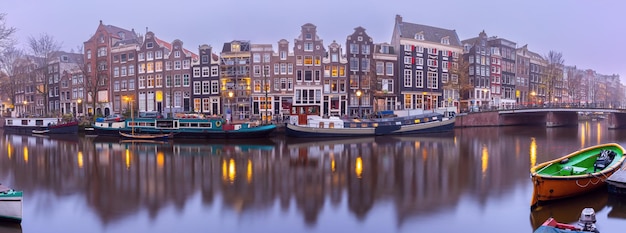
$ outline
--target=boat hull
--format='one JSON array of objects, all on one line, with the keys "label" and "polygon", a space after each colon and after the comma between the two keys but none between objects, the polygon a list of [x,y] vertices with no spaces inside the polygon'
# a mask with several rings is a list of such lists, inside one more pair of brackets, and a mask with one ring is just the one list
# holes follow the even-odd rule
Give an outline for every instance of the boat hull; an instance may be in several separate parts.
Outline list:
[{"label": "boat hull", "polygon": [[[563,157],[537,165],[531,169],[531,176],[534,187],[532,204],[533,206],[539,203],[559,199],[566,198],[582,194],[597,189],[606,185],[606,179],[619,169],[624,160],[624,149],[619,145],[614,143],[610,143],[591,147],[580,150]],[[619,151],[619,158],[615,158],[608,167],[595,172],[593,168],[585,168],[579,169],[571,163],[578,161],[591,160],[595,161],[599,152],[605,149]],[[566,174],[560,173],[546,174],[547,169],[555,170],[555,167],[561,167],[561,170],[569,166],[568,171],[574,167],[574,170],[580,169],[576,173]],[[581,156],[587,156],[582,159]],[[561,161],[569,161],[565,163]]]},{"label": "boat hull", "polygon": [[[132,134],[133,129],[136,134],[173,134],[175,138],[188,139],[224,139],[247,138],[262,138],[267,137],[276,129],[276,125],[263,125],[251,127],[234,127],[234,125],[220,125],[213,128],[184,128],[180,127],[176,128],[154,127],[129,127],[127,123],[123,122],[113,122],[111,123],[99,123],[93,126],[94,133],[99,136],[103,136],[120,137],[120,133]],[[182,120],[176,120],[175,126],[187,122]]]},{"label": "boat hull", "polygon": [[58,118],[5,118],[4,126],[3,127],[4,131],[9,133],[26,134],[31,134],[33,130],[42,131],[47,130],[48,125],[55,124],[58,122]]},{"label": "boat hull", "polygon": [[427,123],[406,125],[381,125],[376,127],[354,128],[320,128],[296,125],[294,124],[286,124],[286,135],[294,137],[306,137],[310,138],[321,137],[351,137],[374,136],[392,135],[411,134],[439,133],[453,130],[455,122],[455,118],[443,121],[435,121]]},{"label": "boat hull", "polygon": [[7,221],[20,222],[22,221],[22,191],[11,191],[4,193],[0,194],[0,219]]}]

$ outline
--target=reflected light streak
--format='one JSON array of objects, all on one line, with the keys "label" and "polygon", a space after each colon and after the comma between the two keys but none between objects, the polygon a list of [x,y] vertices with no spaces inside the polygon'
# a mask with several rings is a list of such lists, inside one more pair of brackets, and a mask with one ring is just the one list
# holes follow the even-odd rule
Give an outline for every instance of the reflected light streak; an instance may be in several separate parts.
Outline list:
[{"label": "reflected light streak", "polygon": [[357,178],[361,179],[362,178],[362,174],[363,170],[362,160],[361,156],[359,156],[356,158],[355,169],[355,173],[357,177]]},{"label": "reflected light streak", "polygon": [[125,160],[126,168],[129,169],[130,165],[130,151],[131,150],[127,149],[125,151]]},{"label": "reflected light streak", "polygon": [[600,144],[601,142],[601,135],[602,129],[600,123],[598,123],[596,124],[597,128],[597,140],[596,144]]},{"label": "reflected light streak", "polygon": [[12,157],[13,153],[14,150],[12,145],[11,144],[7,144],[7,153],[9,160]]},{"label": "reflected light streak", "polygon": [[222,166],[223,180],[224,181],[226,182],[228,178],[228,175],[227,164],[226,160],[223,160]]},{"label": "reflected light streak", "polygon": [[488,150],[486,146],[487,145],[483,145],[482,149],[482,153],[481,160],[482,164],[481,169],[483,177],[485,177],[487,169],[488,169],[488,163],[489,155]]},{"label": "reflected light streak", "polygon": [[82,168],[83,166],[83,155],[82,151],[78,151],[77,156],[77,161],[79,168]]},{"label": "reflected light streak", "polygon": [[580,141],[581,139],[580,144],[580,148],[583,148],[585,144],[584,142],[585,142],[586,135],[588,123],[586,122],[581,126]]},{"label": "reflected light streak", "polygon": [[422,154],[423,161],[426,161],[428,157],[428,151],[425,149],[423,149]]},{"label": "reflected light streak", "polygon": [[164,166],[164,153],[162,152],[157,152],[157,156],[156,160],[158,168],[163,168]]},{"label": "reflected light streak", "polygon": [[231,158],[229,161],[228,170],[228,179],[230,183],[234,183],[234,181],[236,177],[236,167],[235,160]]},{"label": "reflected light streak", "polygon": [[253,169],[252,162],[250,159],[248,159],[247,164],[247,172],[246,174],[247,182],[250,183],[252,178],[253,173]]},{"label": "reflected light streak", "polygon": [[25,162],[28,163],[29,158],[28,149],[25,145],[23,148],[23,157]]},{"label": "reflected light streak", "polygon": [[536,138],[532,137],[531,139],[530,148],[530,163],[531,167],[534,167],[536,165],[537,153],[537,149]]}]

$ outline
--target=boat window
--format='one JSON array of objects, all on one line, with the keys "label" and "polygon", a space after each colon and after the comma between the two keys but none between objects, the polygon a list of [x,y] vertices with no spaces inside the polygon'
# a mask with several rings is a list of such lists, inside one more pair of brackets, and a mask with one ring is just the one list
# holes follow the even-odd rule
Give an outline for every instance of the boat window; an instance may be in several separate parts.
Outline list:
[{"label": "boat window", "polygon": [[362,122],[361,127],[365,128],[368,127],[369,124],[367,123],[363,123]]},{"label": "boat window", "polygon": [[329,122],[329,128],[334,128],[334,122]]},{"label": "boat window", "polygon": [[202,127],[211,128],[211,123],[199,123],[199,127]]},{"label": "boat window", "polygon": [[357,124],[355,123],[350,123],[350,128],[356,128],[357,126]]},{"label": "boat window", "polygon": [[415,119],[414,123],[417,124],[418,124],[422,121],[419,119]]},{"label": "boat window", "polygon": [[319,122],[319,128],[324,128],[324,122]]},{"label": "boat window", "polygon": [[7,125],[13,125],[13,120],[7,120]]},{"label": "boat window", "polygon": [[43,120],[36,120],[35,123],[35,125],[40,126],[44,125]]}]

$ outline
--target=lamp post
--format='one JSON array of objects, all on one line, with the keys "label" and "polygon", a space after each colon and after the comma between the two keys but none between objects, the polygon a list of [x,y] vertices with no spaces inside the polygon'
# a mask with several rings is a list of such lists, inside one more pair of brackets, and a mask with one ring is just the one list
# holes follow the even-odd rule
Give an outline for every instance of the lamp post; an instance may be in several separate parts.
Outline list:
[{"label": "lamp post", "polygon": [[535,103],[536,105],[535,100],[536,102],[535,98],[536,94],[533,90],[530,94],[531,94],[531,102],[534,108]]},{"label": "lamp post", "polygon": [[356,93],[358,101],[358,117],[361,118],[361,98],[362,94],[361,90],[357,90]]},{"label": "lamp post", "polygon": [[[267,75],[269,67],[265,66],[264,67],[264,84],[263,86],[265,93],[264,105],[263,109],[265,113],[265,118],[263,118],[263,120],[264,124],[267,124],[267,119],[269,114],[267,113],[267,109],[268,91],[269,87],[267,77]],[[261,116],[263,117],[263,115]]]},{"label": "lamp post", "polygon": [[76,116],[77,116],[83,112],[82,109],[82,99],[79,98],[77,101],[77,112]]},{"label": "lamp post", "polygon": [[24,100],[23,103],[24,108],[24,112],[23,115],[25,116],[27,111],[27,107],[28,101]]},{"label": "lamp post", "polygon": [[227,121],[232,124],[232,115],[233,115],[231,99],[232,99],[234,95],[235,94],[231,91],[228,92],[228,98],[229,96],[228,101],[229,99],[228,104],[230,115],[231,116],[226,118],[228,118]]}]

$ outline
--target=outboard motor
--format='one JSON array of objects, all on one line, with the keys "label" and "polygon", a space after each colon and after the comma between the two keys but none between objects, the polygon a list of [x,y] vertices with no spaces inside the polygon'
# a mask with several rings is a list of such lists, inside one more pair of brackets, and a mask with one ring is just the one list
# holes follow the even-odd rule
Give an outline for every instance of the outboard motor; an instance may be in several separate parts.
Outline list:
[{"label": "outboard motor", "polygon": [[612,161],[615,156],[615,152],[613,151],[606,150],[602,150],[600,154],[597,158],[594,164],[594,171],[601,170],[605,169]]},{"label": "outboard motor", "polygon": [[578,223],[582,229],[582,231],[596,232],[600,232],[596,229],[595,222],[596,224],[596,219],[595,210],[592,208],[584,208],[581,213],[580,218]]}]

